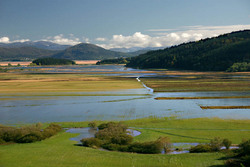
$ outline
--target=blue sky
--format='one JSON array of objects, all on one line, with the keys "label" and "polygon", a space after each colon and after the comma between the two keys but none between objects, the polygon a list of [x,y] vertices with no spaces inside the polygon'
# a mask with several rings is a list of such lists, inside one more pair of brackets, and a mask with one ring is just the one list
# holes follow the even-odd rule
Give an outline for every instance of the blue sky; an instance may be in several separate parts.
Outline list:
[{"label": "blue sky", "polygon": [[119,47],[131,47],[135,46],[140,47],[157,47],[173,45],[188,41],[209,37],[238,30],[246,29],[250,29],[250,0],[0,0],[0,42],[28,41],[45,40],[63,44],[76,44],[80,42],[88,42],[100,45],[106,48]]}]

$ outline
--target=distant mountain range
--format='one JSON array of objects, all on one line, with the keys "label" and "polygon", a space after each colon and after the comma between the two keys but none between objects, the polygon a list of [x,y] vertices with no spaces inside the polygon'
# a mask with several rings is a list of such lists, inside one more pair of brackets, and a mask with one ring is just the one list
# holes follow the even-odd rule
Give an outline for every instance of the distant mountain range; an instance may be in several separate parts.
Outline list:
[{"label": "distant mountain range", "polygon": [[37,47],[26,47],[10,48],[6,48],[0,47],[0,61],[30,61],[37,58],[46,57],[50,56],[58,52],[58,51],[49,50],[36,48]]},{"label": "distant mountain range", "polygon": [[49,42],[41,41],[37,42],[33,42],[13,43],[6,44],[4,43],[0,43],[0,61],[30,61],[39,58],[46,57],[61,58],[75,60],[97,60],[126,57],[130,57],[134,55],[126,53],[125,53],[108,50],[105,49],[100,47],[93,44],[82,43],[74,46],[65,45],[61,45]]},{"label": "distant mountain range", "polygon": [[71,47],[71,45],[62,45],[46,41],[37,41],[35,42],[29,41],[25,42],[21,42],[7,43],[0,43],[0,47],[9,48],[14,48],[29,47],[33,47],[41,49],[54,50],[63,50],[67,48]]},{"label": "distant mountain range", "polygon": [[141,68],[153,68],[180,69],[187,70],[210,71],[222,71],[226,70],[230,67],[235,63],[250,63],[250,30],[244,30],[218,36],[218,37],[204,39],[199,41],[184,43],[177,46],[173,46],[165,49],[153,51],[148,52],[135,57],[132,57],[130,61],[127,65],[128,67]]},{"label": "distant mountain range", "polygon": [[44,41],[38,41],[36,42],[29,41],[25,42],[5,43],[0,43],[0,61],[30,61],[39,58],[46,57],[61,58],[75,60],[101,60],[105,59],[124,58],[136,56],[143,54],[151,50],[159,49],[161,48],[150,48],[152,47],[144,48],[137,47],[129,48],[116,48],[109,50],[103,48],[92,44],[82,43],[74,46],[68,45],[62,45],[50,42]]}]

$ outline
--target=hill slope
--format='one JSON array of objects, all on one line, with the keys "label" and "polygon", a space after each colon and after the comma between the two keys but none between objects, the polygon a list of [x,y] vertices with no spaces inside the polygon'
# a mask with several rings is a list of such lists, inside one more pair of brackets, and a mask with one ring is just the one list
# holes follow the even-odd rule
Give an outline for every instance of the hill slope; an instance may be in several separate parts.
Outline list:
[{"label": "hill slope", "polygon": [[56,51],[41,49],[33,47],[29,47],[11,48],[6,48],[0,47],[0,61],[14,61],[12,60],[20,61],[24,61],[31,60],[42,57],[51,56],[53,54],[57,53],[57,51]]},{"label": "hill slope", "polygon": [[29,47],[33,47],[42,49],[55,50],[63,50],[71,46],[72,45],[62,45],[51,42],[45,41],[37,41],[35,42],[29,41],[25,42],[21,42],[7,43],[0,43],[0,47],[9,48],[14,48]]},{"label": "hill slope", "polygon": [[112,58],[127,57],[131,56],[130,54],[118,52],[107,50],[105,49],[92,44],[82,43],[71,47],[52,56],[52,57],[57,58],[61,58],[75,60],[99,60]]},{"label": "hill slope", "polygon": [[250,30],[245,30],[222,35],[217,37],[206,39],[195,42],[190,42],[164,49],[164,50],[151,51],[133,58],[131,60],[127,65],[128,67],[141,68],[171,68],[188,70],[211,71],[224,71],[235,63],[238,62],[250,62]]}]

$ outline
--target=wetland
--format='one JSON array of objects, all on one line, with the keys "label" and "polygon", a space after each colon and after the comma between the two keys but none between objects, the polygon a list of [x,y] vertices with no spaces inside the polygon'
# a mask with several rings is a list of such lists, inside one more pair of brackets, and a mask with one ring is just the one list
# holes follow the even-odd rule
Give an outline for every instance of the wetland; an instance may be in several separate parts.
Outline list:
[{"label": "wetland", "polygon": [[[0,145],[0,165],[9,166],[15,166],[14,162],[20,162],[20,166],[52,166],[63,166],[68,163],[77,166],[84,164],[94,166],[162,166],[166,165],[175,166],[206,166],[221,165],[225,162],[219,159],[226,155],[222,152],[211,153],[168,155],[146,155],[116,152],[75,146],[83,137],[93,137],[94,133],[87,128],[89,121],[95,120],[98,124],[110,121],[121,121],[130,128],[142,134],[134,137],[134,142],[151,142],[161,137],[168,137],[175,148],[180,149],[176,153],[186,153],[185,148],[202,143],[207,143],[215,137],[227,138],[237,145],[244,139],[250,139],[250,111],[249,107],[250,88],[249,83],[250,73],[199,72],[152,69],[145,70],[126,68],[120,65],[80,65],[76,66],[55,66],[33,67],[9,67],[8,72],[0,74],[0,124],[19,126],[33,123],[42,122],[44,127],[48,126],[50,122],[54,122],[64,128],[68,128],[68,133],[64,131],[46,140],[28,144],[20,144]],[[227,106],[240,106],[242,107],[228,110]],[[202,106],[212,107],[212,109],[201,109]]]},{"label": "wetland", "polygon": [[[2,73],[0,77],[0,123],[7,124],[45,122],[64,122],[102,120],[126,120],[150,117],[167,117],[188,118],[217,117],[225,119],[250,119],[249,99],[250,95],[250,73],[197,72],[183,71],[153,70],[141,70],[126,68],[121,65],[83,65],[81,66],[21,67],[11,67],[12,72]],[[29,69],[38,69],[40,70],[30,72]],[[26,68],[19,73],[18,68]]]}]

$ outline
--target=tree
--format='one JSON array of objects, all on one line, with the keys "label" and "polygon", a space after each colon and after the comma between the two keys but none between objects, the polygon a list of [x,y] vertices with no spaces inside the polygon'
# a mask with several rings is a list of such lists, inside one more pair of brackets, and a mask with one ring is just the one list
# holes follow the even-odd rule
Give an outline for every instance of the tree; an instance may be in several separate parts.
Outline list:
[{"label": "tree", "polygon": [[222,142],[222,144],[227,148],[225,149],[229,149],[232,143],[233,142],[228,139],[224,139]]}]

